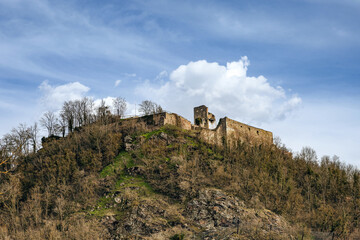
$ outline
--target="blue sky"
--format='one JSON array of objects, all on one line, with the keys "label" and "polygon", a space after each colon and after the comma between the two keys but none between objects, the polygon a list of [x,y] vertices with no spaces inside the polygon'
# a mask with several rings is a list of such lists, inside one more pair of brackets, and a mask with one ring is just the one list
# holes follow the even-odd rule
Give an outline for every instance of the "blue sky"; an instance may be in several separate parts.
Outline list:
[{"label": "blue sky", "polygon": [[39,119],[45,110],[57,110],[62,101],[90,95],[96,99],[120,96],[127,98],[130,114],[134,104],[148,98],[162,104],[166,110],[179,113],[192,119],[192,106],[206,104],[219,117],[227,116],[272,131],[289,147],[298,152],[302,146],[312,146],[320,155],[338,155],[342,161],[360,166],[360,156],[358,138],[360,131],[360,13],[360,0],[345,0],[221,1],[58,1],[32,0],[0,0],[0,135],[5,134],[22,122],[31,123]]}]

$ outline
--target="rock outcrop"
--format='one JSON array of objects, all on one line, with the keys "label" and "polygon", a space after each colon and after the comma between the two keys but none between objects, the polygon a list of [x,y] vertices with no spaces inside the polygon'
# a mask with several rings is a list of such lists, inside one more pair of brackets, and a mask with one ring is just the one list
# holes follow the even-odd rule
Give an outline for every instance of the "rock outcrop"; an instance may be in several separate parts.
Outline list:
[{"label": "rock outcrop", "polygon": [[290,226],[285,219],[266,209],[257,209],[247,208],[244,203],[235,197],[230,196],[218,189],[204,189],[199,192],[199,196],[188,203],[186,209],[186,214],[187,218],[193,221],[194,225],[198,226],[202,231],[197,235],[203,239],[241,239],[245,236],[250,236],[256,239],[294,239],[291,233],[292,231]]},{"label": "rock outcrop", "polygon": [[217,189],[203,189],[199,193],[197,197],[184,204],[173,203],[169,199],[159,195],[153,196],[152,198],[140,199],[135,198],[130,202],[126,199],[119,199],[119,196],[114,195],[114,200],[116,204],[124,204],[124,201],[130,207],[126,214],[120,220],[116,220],[116,216],[106,216],[103,221],[111,235],[111,239],[169,239],[174,236],[181,236],[185,239],[291,239],[295,239],[292,232],[292,229],[285,219],[266,209],[254,209],[246,207],[246,205],[236,197],[230,196],[221,190]]}]

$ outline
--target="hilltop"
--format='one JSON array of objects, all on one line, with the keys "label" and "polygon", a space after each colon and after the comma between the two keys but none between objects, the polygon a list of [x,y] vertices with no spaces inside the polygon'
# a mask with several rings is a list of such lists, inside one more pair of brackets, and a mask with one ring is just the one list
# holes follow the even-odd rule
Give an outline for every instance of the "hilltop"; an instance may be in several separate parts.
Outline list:
[{"label": "hilltop", "polygon": [[319,232],[328,237],[344,238],[353,233],[359,225],[360,184],[358,171],[347,167],[335,160],[325,159],[320,163],[313,160],[310,152],[304,151],[295,157],[281,144],[256,144],[241,140],[231,147],[215,145],[204,140],[199,129],[189,129],[165,123],[160,126],[154,124],[154,118],[162,115],[153,115],[140,118],[122,119],[111,116],[80,128],[63,138],[49,138],[43,142],[43,148],[36,153],[29,154],[18,159],[18,167],[10,174],[2,175],[0,203],[0,238],[5,239],[183,239],[310,239]]}]

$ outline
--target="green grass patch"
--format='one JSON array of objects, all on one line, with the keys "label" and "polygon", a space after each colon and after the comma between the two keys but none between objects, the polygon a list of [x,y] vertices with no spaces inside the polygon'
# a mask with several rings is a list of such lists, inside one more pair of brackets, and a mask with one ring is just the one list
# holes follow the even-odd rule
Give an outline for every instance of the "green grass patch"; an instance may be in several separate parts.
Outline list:
[{"label": "green grass patch", "polygon": [[147,197],[152,196],[155,194],[152,188],[143,178],[139,177],[135,177],[127,175],[121,175],[115,184],[114,189],[106,196],[102,197],[98,200],[95,208],[89,212],[89,214],[97,217],[110,216],[110,215],[115,216],[116,219],[121,219],[124,214],[124,210],[118,206],[114,206],[115,202],[113,197],[112,197],[114,193],[121,195],[125,193],[126,189],[130,189],[133,193],[140,197]]},{"label": "green grass patch", "polygon": [[175,145],[173,144],[169,144],[169,145],[165,147],[169,149],[174,149],[175,147]]},{"label": "green grass patch", "polygon": [[188,136],[189,137],[186,137],[188,144],[189,145],[193,147],[194,147],[198,148],[199,146],[199,145],[198,141],[193,138]]},{"label": "green grass patch", "polygon": [[142,135],[143,136],[147,139],[148,139],[154,135],[157,135],[161,133],[162,132],[164,132],[164,130],[165,129],[161,128],[160,129],[152,131],[153,132],[148,132]]},{"label": "green grass patch", "polygon": [[105,178],[103,177],[115,175],[123,170],[126,165],[127,168],[135,166],[135,164],[133,160],[128,152],[122,151],[114,160],[114,162],[103,168],[103,169],[100,173],[100,177]]},{"label": "green grass patch", "polygon": [[[122,218],[122,217],[126,211],[119,205],[115,202],[114,198],[114,194],[118,195],[127,194],[129,190],[132,192],[130,193],[139,198],[144,197],[153,197],[155,193],[151,186],[147,183],[143,177],[139,176],[130,176],[126,169],[134,167],[137,165],[136,159],[141,159],[144,155],[139,151],[131,152],[121,151],[119,155],[115,157],[114,161],[110,164],[103,168],[99,175],[102,178],[109,176],[115,177],[116,181],[112,187],[112,190],[106,196],[99,198],[96,204],[92,209],[87,211],[90,215],[98,217],[110,216],[111,215],[118,219]],[[144,135],[147,139],[154,135],[165,131],[165,129],[161,129],[147,133]],[[169,158],[165,160],[168,162],[171,160]]]},{"label": "green grass patch", "polygon": [[133,158],[129,157],[131,158],[129,158],[124,162],[126,167],[126,168],[130,168],[136,166],[136,165]]},{"label": "green grass patch", "polygon": [[221,154],[217,153],[215,154],[214,155],[215,159],[218,160],[224,160],[224,156]]},{"label": "green grass patch", "polygon": [[102,217],[108,215],[112,215],[113,211],[113,209],[98,208],[100,209],[96,209],[90,212],[90,214],[98,217]]},{"label": "green grass patch", "polygon": [[155,192],[154,191],[150,185],[141,177],[137,177],[126,175],[122,176],[117,180],[117,181],[115,185],[115,190],[118,191],[122,191],[128,188],[132,188],[138,192],[140,196],[141,195],[145,195],[148,196],[153,194]]},{"label": "green grass patch", "polygon": [[[137,165],[134,160],[129,153],[124,151],[119,154],[115,159],[113,163],[105,167],[100,173],[100,177],[113,176],[117,176],[117,180],[113,189],[113,192],[122,190],[126,188],[132,188],[137,189],[142,192],[142,194],[148,195],[154,192],[150,185],[140,176],[133,176],[127,175],[126,171],[123,171],[127,168],[131,168]],[[107,203],[107,199],[103,197],[98,202],[98,207],[104,207]]]},{"label": "green grass patch", "polygon": [[98,207],[105,208],[107,204],[111,204],[112,203],[112,199],[109,197],[105,198],[107,197],[101,197],[98,202]]}]

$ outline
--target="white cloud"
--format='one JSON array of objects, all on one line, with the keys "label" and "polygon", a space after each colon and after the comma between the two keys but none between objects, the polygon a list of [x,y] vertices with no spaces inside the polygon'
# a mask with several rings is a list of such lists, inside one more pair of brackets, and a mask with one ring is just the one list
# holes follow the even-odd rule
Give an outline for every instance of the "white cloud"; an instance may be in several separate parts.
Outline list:
[{"label": "white cloud", "polygon": [[258,124],[275,120],[283,119],[301,104],[301,98],[294,96],[290,97],[286,96],[286,92],[279,86],[275,87],[271,85],[264,76],[252,77],[247,75],[247,70],[249,63],[247,57],[243,57],[238,61],[230,62],[223,66],[215,62],[211,63],[204,60],[193,62],[180,66],[170,74],[170,81],[160,86],[155,86],[148,81],[137,87],[138,93],[163,105],[166,109],[184,114],[188,118],[192,119],[192,107],[204,104],[208,106],[210,111],[221,117],[227,114],[231,117],[244,122]]},{"label": "white cloud", "polygon": [[119,84],[123,81],[119,80],[116,80],[114,85],[115,87],[119,86]]},{"label": "white cloud", "polygon": [[[62,106],[65,101],[74,100],[80,99],[86,96],[89,97],[87,94],[90,88],[78,82],[75,82],[57,86],[51,86],[47,81],[43,81],[39,87],[39,88],[42,93],[42,97],[40,98],[40,102],[42,110],[38,110],[39,114],[44,111],[54,111],[56,112],[60,110]],[[105,101],[105,105],[109,106],[109,110],[113,111],[112,110],[113,104],[115,97],[108,96],[104,98],[94,98],[94,110],[100,106],[102,100]],[[135,108],[140,108],[133,103],[127,102],[127,110],[124,114],[129,117],[135,115]],[[139,114],[138,110],[136,114]],[[1,101],[0,106],[1,108]]]},{"label": "white cloud", "polygon": [[125,73],[124,75],[127,77],[135,77],[138,76],[134,73]]},{"label": "white cloud", "polygon": [[167,71],[163,71],[161,72],[156,76],[155,80],[161,82],[162,82],[166,79],[168,78],[168,73]]},{"label": "white cloud", "polygon": [[48,110],[58,110],[62,105],[64,101],[74,100],[79,99],[85,96],[85,95],[90,89],[90,88],[78,82],[74,82],[62,85],[56,86],[52,86],[47,82],[49,81],[43,81],[39,87],[40,91],[43,92],[43,97],[41,98],[41,102],[44,107]]}]

